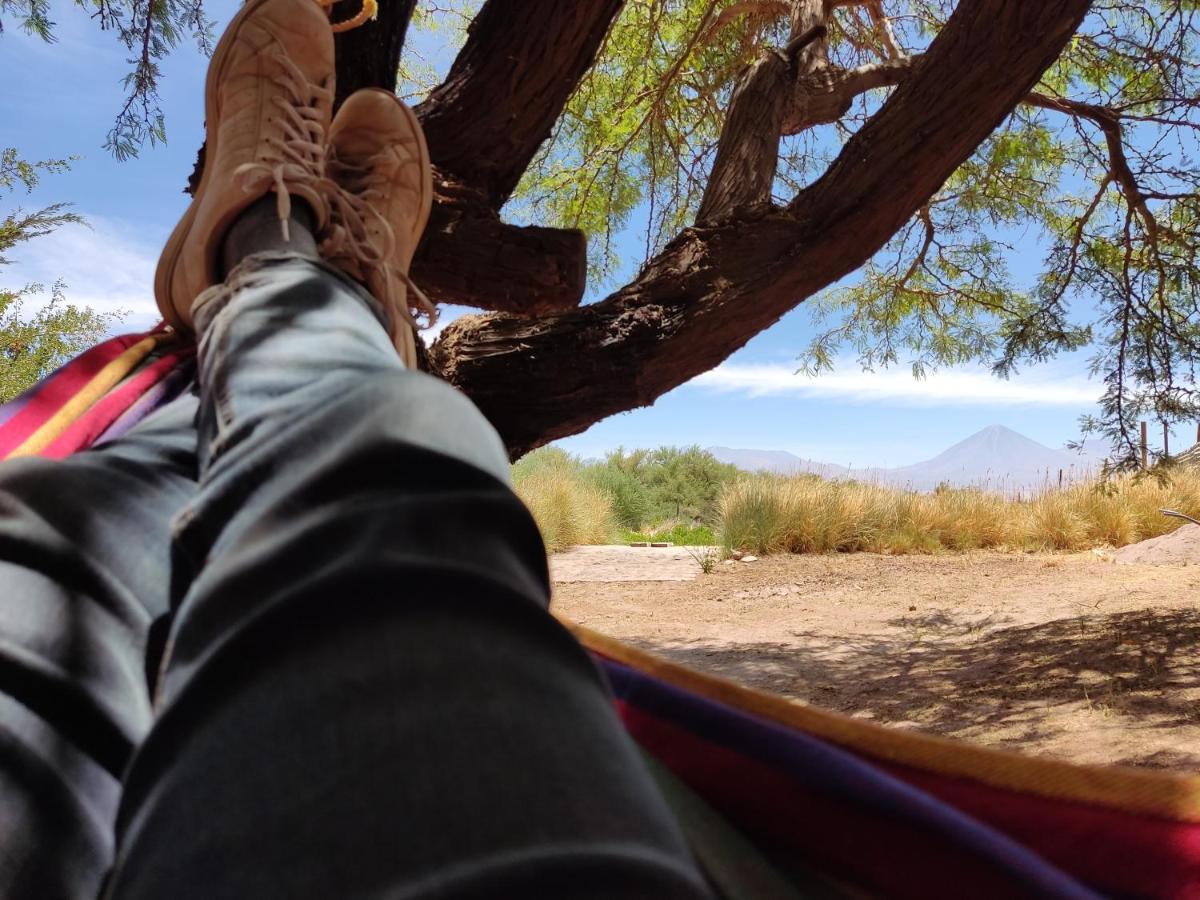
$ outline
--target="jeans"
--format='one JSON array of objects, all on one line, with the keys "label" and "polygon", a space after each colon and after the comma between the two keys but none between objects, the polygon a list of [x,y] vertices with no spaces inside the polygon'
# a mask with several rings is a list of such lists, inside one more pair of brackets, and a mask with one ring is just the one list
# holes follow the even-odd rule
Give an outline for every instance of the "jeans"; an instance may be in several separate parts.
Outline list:
[{"label": "jeans", "polygon": [[510,487],[502,443],[467,399],[437,380],[401,367],[372,301],[361,289],[316,262],[293,255],[253,256],[197,302],[199,387],[157,411],[120,439],[62,461],[22,459],[0,465],[0,897],[96,897],[139,898],[475,897],[686,898],[710,896],[675,824],[619,723],[591,659],[549,614],[545,553],[535,524]]}]

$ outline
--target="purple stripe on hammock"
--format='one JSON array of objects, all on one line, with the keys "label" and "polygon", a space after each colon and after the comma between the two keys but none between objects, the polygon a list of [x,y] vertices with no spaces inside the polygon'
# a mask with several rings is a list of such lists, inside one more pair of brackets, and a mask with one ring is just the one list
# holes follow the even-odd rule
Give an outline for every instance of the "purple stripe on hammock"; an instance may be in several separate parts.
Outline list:
[{"label": "purple stripe on hammock", "polygon": [[995,867],[1022,877],[1037,896],[1097,900],[1098,895],[1024,846],[991,827],[840,748],[815,737],[758,718],[662,682],[621,663],[601,657],[597,659],[608,678],[615,696],[641,711],[743,755],[781,770],[807,790],[816,790],[834,796],[868,814],[887,817],[927,833],[943,835],[945,840]]},{"label": "purple stripe on hammock", "polygon": [[155,410],[179,396],[190,385],[195,373],[195,362],[193,356],[173,369],[132,404],[96,439],[92,446],[98,446],[123,436],[139,422]]},{"label": "purple stripe on hammock", "polygon": [[0,426],[2,426],[24,409],[28,403],[42,386],[41,381],[40,383],[12,400],[0,405]]}]

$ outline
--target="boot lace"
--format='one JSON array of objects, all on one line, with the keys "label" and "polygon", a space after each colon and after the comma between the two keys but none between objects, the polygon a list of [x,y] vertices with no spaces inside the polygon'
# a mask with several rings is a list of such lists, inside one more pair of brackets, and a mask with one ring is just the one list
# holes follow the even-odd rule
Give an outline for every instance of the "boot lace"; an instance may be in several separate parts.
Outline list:
[{"label": "boot lace", "polygon": [[271,112],[281,125],[279,132],[266,138],[259,159],[240,165],[233,174],[246,192],[258,192],[269,182],[273,187],[284,240],[290,240],[288,224],[291,208],[291,192],[310,200],[318,217],[323,219],[324,210],[319,202],[321,194],[319,187],[324,175],[326,148],[323,122],[333,98],[333,92],[326,85],[312,83],[280,47],[271,52],[277,66],[270,80],[283,90],[271,96],[270,103],[276,108]]},{"label": "boot lace", "polygon": [[[390,313],[398,314],[402,321],[412,328],[430,327],[437,320],[436,306],[415,284],[404,269],[393,261],[397,239],[392,225],[380,211],[395,183],[397,170],[410,163],[387,151],[379,152],[359,165],[338,159],[332,147],[329,152],[325,185],[330,209],[330,223],[319,250],[324,258],[338,265],[367,285]],[[397,281],[407,289],[401,297]]]}]

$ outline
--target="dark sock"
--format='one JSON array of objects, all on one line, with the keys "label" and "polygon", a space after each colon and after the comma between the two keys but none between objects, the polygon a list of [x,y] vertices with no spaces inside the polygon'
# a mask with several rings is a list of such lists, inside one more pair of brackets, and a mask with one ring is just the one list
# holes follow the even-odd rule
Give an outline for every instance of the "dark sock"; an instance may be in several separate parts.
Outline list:
[{"label": "dark sock", "polygon": [[312,231],[314,216],[308,204],[298,197],[292,197],[290,216],[288,220],[288,240],[284,239],[277,210],[275,193],[269,193],[250,206],[233,222],[225,236],[222,247],[223,275],[227,275],[245,256],[265,252],[289,252],[319,258],[316,241]]}]

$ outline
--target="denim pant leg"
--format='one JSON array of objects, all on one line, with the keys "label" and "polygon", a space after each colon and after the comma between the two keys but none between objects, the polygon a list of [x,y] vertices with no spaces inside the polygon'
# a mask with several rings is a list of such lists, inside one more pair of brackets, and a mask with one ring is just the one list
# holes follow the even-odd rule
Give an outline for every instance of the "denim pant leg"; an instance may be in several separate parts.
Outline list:
[{"label": "denim pant leg", "polygon": [[431,377],[402,369],[369,300],[355,287],[306,260],[259,256],[242,265],[221,293],[199,307],[202,485],[177,527],[180,555],[191,559],[198,573],[175,613],[154,727],[134,759],[122,801],[111,896],[119,898],[544,897],[707,897],[706,889],[669,814],[612,710],[597,672],[584,651],[547,613],[548,583],[543,545],[530,515],[509,488],[507,459],[497,435],[463,396]]},{"label": "denim pant leg", "polygon": [[167,609],[171,518],[192,496],[196,488],[195,395],[185,395],[143,421],[118,442],[59,461],[34,458],[13,460],[0,465],[0,898],[95,898],[112,859],[113,835],[122,772],[152,721],[145,669],[145,651],[150,623]]}]

